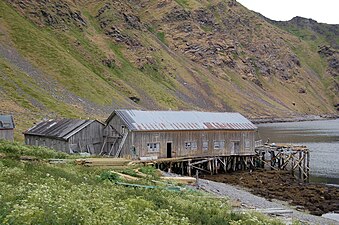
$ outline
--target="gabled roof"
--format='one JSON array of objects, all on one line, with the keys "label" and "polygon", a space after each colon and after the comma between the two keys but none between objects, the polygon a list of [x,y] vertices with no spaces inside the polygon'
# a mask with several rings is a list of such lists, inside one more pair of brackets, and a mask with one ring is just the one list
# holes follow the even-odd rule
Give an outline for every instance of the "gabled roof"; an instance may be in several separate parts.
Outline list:
[{"label": "gabled roof", "polygon": [[115,115],[119,116],[127,126],[129,130],[138,131],[150,131],[173,130],[254,130],[258,128],[239,113],[221,112],[210,112],[188,111],[152,111],[130,110],[115,110],[111,115],[106,122],[107,124],[112,118]]},{"label": "gabled roof", "polygon": [[13,121],[13,116],[9,115],[0,115],[0,130],[10,129],[14,129],[15,128],[14,119]]},{"label": "gabled roof", "polygon": [[90,120],[70,119],[58,119],[56,120],[51,120],[43,121],[39,123],[33,127],[24,132],[25,135],[30,135],[48,137],[58,139],[68,140],[69,138],[90,124],[94,122],[98,122],[104,126],[103,124],[98,121],[94,120]]}]

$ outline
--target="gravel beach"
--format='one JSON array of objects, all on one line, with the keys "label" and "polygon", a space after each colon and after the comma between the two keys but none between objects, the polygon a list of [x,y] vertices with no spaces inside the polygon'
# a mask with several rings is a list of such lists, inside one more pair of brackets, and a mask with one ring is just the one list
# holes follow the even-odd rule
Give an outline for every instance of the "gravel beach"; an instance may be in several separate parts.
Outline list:
[{"label": "gravel beach", "polygon": [[322,224],[320,225],[335,224],[333,225],[339,224],[339,222],[329,219],[318,216],[311,215],[303,212],[298,211],[293,209],[286,203],[271,201],[269,201],[264,198],[254,195],[242,188],[227,184],[223,183],[216,182],[203,179],[199,179],[198,184],[198,188],[218,196],[225,196],[229,198],[234,201],[240,201],[245,208],[252,209],[250,208],[257,209],[280,208],[293,211],[289,216],[293,220],[299,220],[304,223],[309,224]]}]

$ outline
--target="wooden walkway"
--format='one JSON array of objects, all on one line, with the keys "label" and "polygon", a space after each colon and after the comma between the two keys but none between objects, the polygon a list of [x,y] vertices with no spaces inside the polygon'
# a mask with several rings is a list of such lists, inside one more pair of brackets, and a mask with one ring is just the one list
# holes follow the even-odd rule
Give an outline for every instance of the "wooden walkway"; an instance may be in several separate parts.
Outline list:
[{"label": "wooden walkway", "polygon": [[157,159],[145,161],[138,161],[134,163],[141,163],[154,165],[158,169],[190,176],[201,173],[217,174],[223,172],[231,172],[239,170],[252,170],[257,168],[261,168],[275,170],[288,170],[302,181],[308,181],[310,168],[309,165],[309,149],[305,146],[298,146],[278,144],[264,145],[258,144],[255,149],[255,154],[251,155],[238,155],[216,156],[194,157],[169,158]]},{"label": "wooden walkway", "polygon": [[255,165],[255,155],[229,155],[227,156],[216,156],[194,157],[166,158],[158,159],[147,161],[135,161],[135,163],[141,163],[154,165],[158,169],[179,174],[192,176],[193,175],[200,172],[201,173],[217,174],[220,172],[227,172],[241,170],[254,169]]},{"label": "wooden walkway", "polygon": [[[256,145],[254,154],[250,155],[231,155],[184,157],[174,158],[163,158],[159,159],[150,157],[143,157],[145,160],[131,160],[119,158],[88,158],[75,160],[77,164],[89,166],[124,166],[140,164],[148,165],[152,165],[161,170],[191,176],[199,173],[216,174],[224,172],[231,172],[241,170],[253,170],[257,168],[261,168],[275,170],[289,170],[294,175],[303,181],[308,181],[309,177],[309,149],[305,146],[298,146],[278,144],[263,145],[259,141]],[[59,161],[52,163],[60,163]]]},{"label": "wooden walkway", "polygon": [[305,146],[298,146],[282,144],[268,144],[260,146],[255,149],[259,164],[255,167],[263,168],[267,168],[277,170],[291,170],[292,174],[296,176],[300,179],[304,181],[308,181],[310,168],[309,165],[310,160],[310,156],[309,149]]}]

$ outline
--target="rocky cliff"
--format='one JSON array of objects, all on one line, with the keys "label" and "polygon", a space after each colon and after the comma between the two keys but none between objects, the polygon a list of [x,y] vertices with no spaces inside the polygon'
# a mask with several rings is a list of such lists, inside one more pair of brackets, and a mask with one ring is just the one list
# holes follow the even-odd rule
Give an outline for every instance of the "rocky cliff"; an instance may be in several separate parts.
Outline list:
[{"label": "rocky cliff", "polygon": [[[74,117],[95,117],[104,118],[113,108],[186,109],[229,111],[238,111],[250,117],[285,117],[309,114],[321,114],[336,113],[339,102],[337,30],[330,27],[315,39],[309,40],[301,37],[283,25],[272,22],[255,13],[250,11],[234,0],[197,1],[169,0],[152,1],[148,0],[115,1],[49,0],[38,1],[9,0],[0,2],[0,56],[1,86],[0,107],[2,113],[13,113],[19,118],[30,118],[18,126],[24,128],[43,117],[69,116]],[[316,33],[320,28],[299,25],[293,29]]]}]

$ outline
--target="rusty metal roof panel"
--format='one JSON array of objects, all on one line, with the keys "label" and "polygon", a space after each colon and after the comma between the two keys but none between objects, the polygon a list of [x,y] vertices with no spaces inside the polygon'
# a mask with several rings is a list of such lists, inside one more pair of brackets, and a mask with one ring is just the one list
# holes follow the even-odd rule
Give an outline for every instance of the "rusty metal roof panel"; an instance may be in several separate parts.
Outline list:
[{"label": "rusty metal roof panel", "polygon": [[13,116],[9,115],[0,115],[0,130],[14,129],[15,128],[14,119],[13,121]]},{"label": "rusty metal roof panel", "polygon": [[115,112],[126,124],[130,130],[141,131],[181,130],[253,130],[258,128],[239,113],[221,112],[210,112],[188,111],[153,111],[131,110],[116,110]]},{"label": "rusty metal roof panel", "polygon": [[96,120],[91,120],[69,119],[58,119],[56,120],[52,120],[42,121],[33,127],[24,132],[25,135],[31,135],[49,137],[58,139],[62,139],[66,140],[73,135],[91,123],[95,121]]}]

